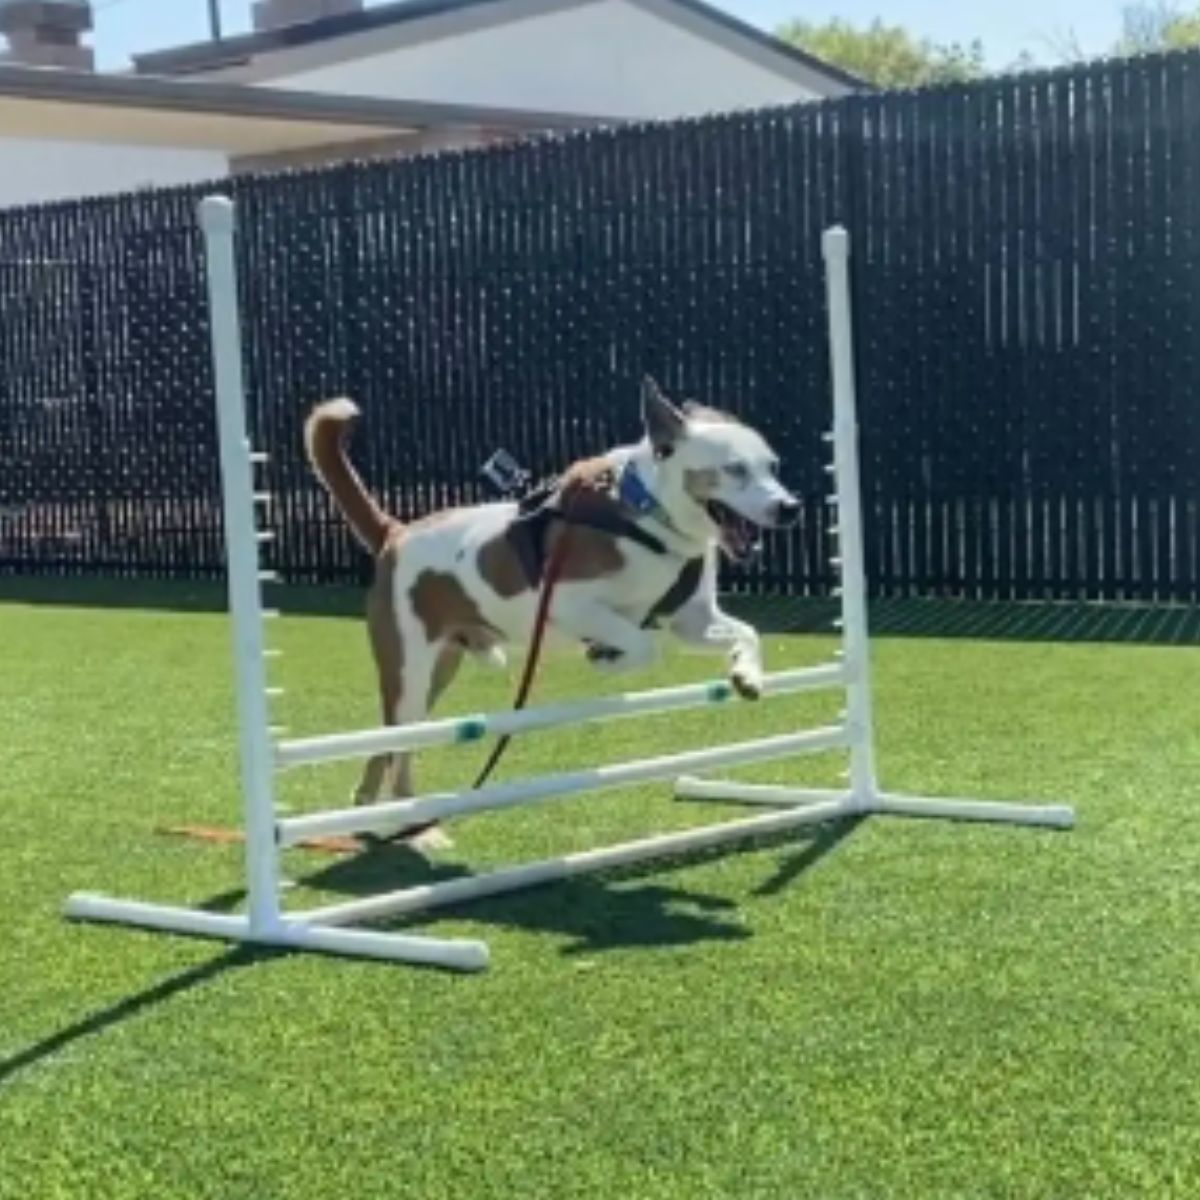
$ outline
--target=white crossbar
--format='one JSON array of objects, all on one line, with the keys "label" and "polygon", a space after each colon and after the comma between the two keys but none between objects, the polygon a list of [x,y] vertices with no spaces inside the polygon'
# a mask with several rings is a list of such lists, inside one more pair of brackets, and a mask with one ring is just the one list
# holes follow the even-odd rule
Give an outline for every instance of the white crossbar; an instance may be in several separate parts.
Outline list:
[{"label": "white crossbar", "polygon": [[279,845],[290,846],[311,837],[366,832],[392,835],[410,826],[465,813],[499,809],[668,778],[685,769],[706,770],[848,747],[850,733],[840,725],[678,754],[603,766],[582,771],[543,776],[488,787],[318,813],[277,822]]},{"label": "white crossbar", "polygon": [[732,843],[770,836],[808,825],[824,823],[856,815],[844,798],[716,825],[649,837],[610,847],[579,852],[463,878],[421,885],[377,896],[290,914],[291,920],[320,925],[338,925],[376,920],[470,901],[662,858],[700,852]]},{"label": "white crossbar", "polygon": [[[276,765],[286,768],[431,747],[436,745],[472,742],[491,736],[509,736],[573,725],[689,709],[728,702],[737,695],[727,678],[697,684],[638,692],[523,710],[474,715],[373,730],[287,740],[276,746]],[[842,663],[832,664],[780,672],[766,676],[763,698],[842,687],[848,679]]]}]

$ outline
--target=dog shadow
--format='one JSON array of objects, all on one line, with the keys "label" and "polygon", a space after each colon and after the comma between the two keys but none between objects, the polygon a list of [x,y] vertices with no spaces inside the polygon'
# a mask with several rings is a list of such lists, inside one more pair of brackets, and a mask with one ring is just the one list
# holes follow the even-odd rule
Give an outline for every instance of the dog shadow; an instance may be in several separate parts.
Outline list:
[{"label": "dog shadow", "polygon": [[[786,846],[794,850],[780,861],[774,875],[751,893],[759,898],[777,895],[810,870],[852,833],[860,819],[854,818],[755,841],[752,845],[728,846],[551,883],[497,897],[474,900],[390,920],[387,927],[405,928],[449,917],[464,917],[494,926],[566,938],[563,955],[595,954],[620,949],[660,949],[704,942],[728,942],[748,939],[753,933],[739,918],[739,905],[732,899],[644,879],[652,871],[656,876],[752,850],[768,850]],[[356,855],[340,859],[297,880],[301,886],[348,897],[372,896],[388,891],[470,878],[473,873],[463,865],[432,862],[417,850],[402,843],[374,843]]]}]

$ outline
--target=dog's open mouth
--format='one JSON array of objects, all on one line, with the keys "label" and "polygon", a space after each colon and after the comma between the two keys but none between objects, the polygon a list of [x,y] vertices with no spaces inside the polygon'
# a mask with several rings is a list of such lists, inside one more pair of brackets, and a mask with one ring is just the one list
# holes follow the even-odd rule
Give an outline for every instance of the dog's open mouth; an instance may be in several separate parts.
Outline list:
[{"label": "dog's open mouth", "polygon": [[732,560],[742,562],[753,556],[761,548],[762,528],[718,500],[710,500],[706,506],[707,513],[719,530],[721,546]]}]

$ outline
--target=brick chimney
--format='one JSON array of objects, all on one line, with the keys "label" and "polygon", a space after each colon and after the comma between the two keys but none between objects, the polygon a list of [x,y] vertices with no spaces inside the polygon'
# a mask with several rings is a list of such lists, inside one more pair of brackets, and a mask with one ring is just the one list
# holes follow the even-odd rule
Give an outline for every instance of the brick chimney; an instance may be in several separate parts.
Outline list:
[{"label": "brick chimney", "polygon": [[91,47],[82,44],[82,35],[93,28],[91,0],[0,0],[0,30],[8,39],[8,51],[0,55],[0,61],[86,71],[94,70],[94,53]]},{"label": "brick chimney", "polygon": [[254,28],[259,31],[268,31],[288,26],[313,22],[326,18],[363,11],[365,0],[256,0],[253,10]]}]

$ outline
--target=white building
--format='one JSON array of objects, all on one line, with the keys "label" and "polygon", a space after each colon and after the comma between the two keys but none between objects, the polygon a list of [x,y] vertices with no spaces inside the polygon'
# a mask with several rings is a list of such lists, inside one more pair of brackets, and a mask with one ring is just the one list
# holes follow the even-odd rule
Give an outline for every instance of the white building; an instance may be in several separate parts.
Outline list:
[{"label": "white building", "polygon": [[[403,0],[366,7],[363,0],[257,0],[254,33],[149,53],[138,58],[132,75],[90,75],[91,55],[82,40],[91,25],[90,0],[0,0],[0,29],[10,37],[10,60],[58,70],[0,69],[0,207],[202,179],[222,173],[358,155],[409,153],[438,146],[468,144],[590,123],[665,118],[805,101],[844,94],[859,86],[855,79],[698,0]],[[322,100],[331,119],[322,129]]]}]

